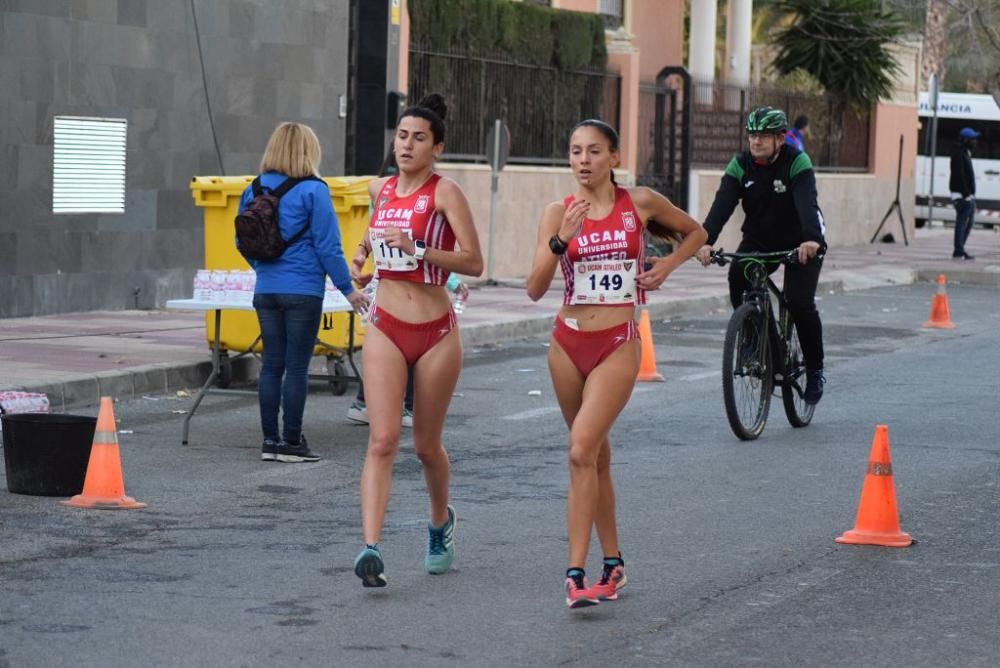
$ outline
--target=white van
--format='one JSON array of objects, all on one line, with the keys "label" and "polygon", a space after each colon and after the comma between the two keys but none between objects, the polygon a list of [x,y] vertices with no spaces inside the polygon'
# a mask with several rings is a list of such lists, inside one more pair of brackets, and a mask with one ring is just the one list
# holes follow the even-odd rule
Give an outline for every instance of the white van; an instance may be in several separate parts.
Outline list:
[{"label": "white van", "polygon": [[[976,179],[976,225],[1000,225],[1000,108],[992,96],[941,92],[938,97],[938,125],[936,155],[934,162],[934,200],[933,219],[954,222],[955,211],[951,201],[949,183],[951,149],[958,140],[959,132],[963,127],[971,127],[981,134],[972,158]],[[915,217],[918,228],[928,219],[928,200],[931,166],[931,135],[932,115],[927,92],[921,92],[919,98],[920,129],[918,139],[916,173],[916,200]]]}]

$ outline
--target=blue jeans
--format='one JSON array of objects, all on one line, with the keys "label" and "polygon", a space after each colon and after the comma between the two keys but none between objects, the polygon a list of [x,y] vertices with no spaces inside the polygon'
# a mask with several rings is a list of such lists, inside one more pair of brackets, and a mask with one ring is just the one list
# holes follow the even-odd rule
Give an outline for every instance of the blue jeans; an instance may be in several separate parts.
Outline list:
[{"label": "blue jeans", "polygon": [[295,443],[299,441],[302,430],[302,421],[308,386],[308,369],[315,345],[322,313],[322,298],[304,295],[284,294],[255,294],[253,300],[260,325],[263,346],[262,363],[258,386],[261,426],[264,438],[278,441],[278,412],[282,408],[283,426],[283,441]]},{"label": "blue jeans", "polygon": [[966,252],[964,247],[972,228],[974,222],[975,206],[975,197],[969,200],[963,199],[954,200],[954,205],[956,212],[956,219],[954,232],[953,257],[963,256]]}]

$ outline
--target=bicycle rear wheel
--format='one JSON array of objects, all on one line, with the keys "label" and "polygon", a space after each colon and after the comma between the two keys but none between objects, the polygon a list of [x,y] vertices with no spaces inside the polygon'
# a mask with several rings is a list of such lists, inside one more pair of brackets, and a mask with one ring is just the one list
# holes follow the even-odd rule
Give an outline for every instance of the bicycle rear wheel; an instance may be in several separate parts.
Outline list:
[{"label": "bicycle rear wheel", "polygon": [[804,396],[806,377],[806,370],[798,333],[790,316],[786,313],[782,317],[784,330],[783,334],[787,347],[787,353],[785,361],[785,372],[781,386],[783,403],[786,416],[791,426],[798,428],[805,427],[810,423],[814,413],[815,405],[806,404]]},{"label": "bicycle rear wheel", "polygon": [[743,304],[734,313],[729,322],[724,345],[722,374],[723,378],[723,393],[727,417],[734,434],[742,440],[755,440],[763,432],[768,415],[774,379],[765,316],[752,304]]}]

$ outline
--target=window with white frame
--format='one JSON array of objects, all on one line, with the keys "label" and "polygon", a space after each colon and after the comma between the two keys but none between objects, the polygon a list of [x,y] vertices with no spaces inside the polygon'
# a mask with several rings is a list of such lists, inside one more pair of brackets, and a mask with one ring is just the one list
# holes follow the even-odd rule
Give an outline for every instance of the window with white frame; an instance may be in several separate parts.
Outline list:
[{"label": "window with white frame", "polygon": [[127,119],[57,116],[54,120],[53,173],[53,192],[52,207],[53,213],[124,213],[126,178]]},{"label": "window with white frame", "polygon": [[609,19],[617,19],[620,25],[623,16],[623,4],[624,0],[599,0],[599,4],[598,13]]}]

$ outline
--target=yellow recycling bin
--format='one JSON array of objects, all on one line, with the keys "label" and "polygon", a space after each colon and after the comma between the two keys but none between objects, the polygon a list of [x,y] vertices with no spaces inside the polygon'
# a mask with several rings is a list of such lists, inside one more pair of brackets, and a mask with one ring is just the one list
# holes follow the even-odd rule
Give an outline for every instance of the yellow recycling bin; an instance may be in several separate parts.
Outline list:
[{"label": "yellow recycling bin", "polygon": [[[236,248],[234,222],[243,192],[255,176],[215,177],[193,177],[190,187],[196,205],[204,210],[205,270],[250,270],[249,265]],[[368,182],[374,177],[361,176],[357,177],[328,177],[323,179],[330,188],[332,203],[337,216],[345,258],[349,263],[367,228],[369,207]],[[261,352],[262,348],[258,339],[260,332],[256,314],[250,311],[224,310],[222,314],[220,345],[224,350]],[[339,357],[349,346],[350,314],[345,312],[323,314],[314,354]],[[206,336],[210,349],[214,341],[215,333],[214,314],[210,312],[206,314]],[[354,348],[361,348],[364,336],[363,319],[355,317]]]}]

